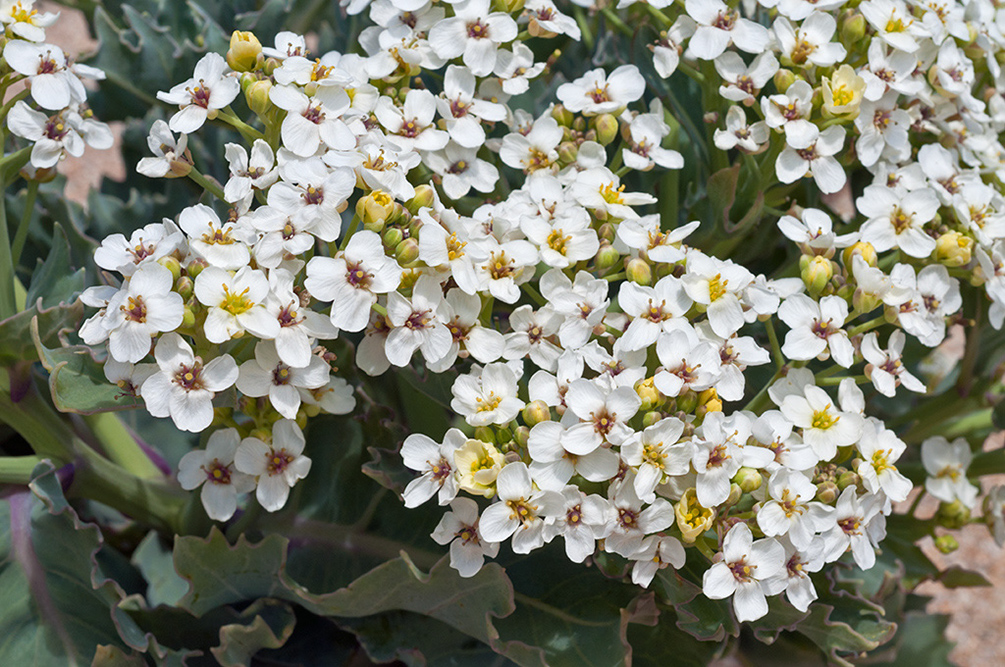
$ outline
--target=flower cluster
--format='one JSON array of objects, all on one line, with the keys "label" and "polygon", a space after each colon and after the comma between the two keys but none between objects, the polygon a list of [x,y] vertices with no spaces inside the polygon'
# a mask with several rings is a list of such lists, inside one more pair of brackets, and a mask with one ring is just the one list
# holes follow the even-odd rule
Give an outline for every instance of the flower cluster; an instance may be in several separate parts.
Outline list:
[{"label": "flower cluster", "polygon": [[[304,36],[283,32],[268,49],[249,33],[234,33],[229,53],[204,55],[191,79],[159,95],[174,114],[151,128],[152,153],[138,168],[151,177],[192,177],[222,205],[194,204],[172,219],[104,239],[94,261],[122,282],[88,289],[83,300],[99,310],[80,331],[89,345],[108,344],[107,377],[184,430],[215,429],[206,448],[184,458],[178,478],[186,489],[200,486],[209,516],[226,521],[253,487],[263,508],[275,512],[310,466],[300,428],[318,411],[344,415],[354,409],[353,388],[333,370],[328,340],[356,342],[355,365],[369,376],[421,364],[432,373],[452,372],[454,426],[439,440],[413,432],[400,451],[415,476],[402,495],[409,508],[434,498],[448,509],[432,537],[450,548],[452,565],[472,577],[505,543],[525,554],[560,536],[573,562],[608,554],[632,563],[632,581],[647,586],[661,568],[683,566],[688,547],[709,559],[703,590],[712,599],[731,597],[740,621],[765,615],[768,596],[783,593],[801,611],[817,597],[809,575],[848,553],[860,568],[872,568],[894,502],[905,501],[913,485],[896,467],[908,443],[869,413],[863,387],[887,397],[928,391],[905,358],[907,345],[934,348],[960,318],[962,277],[987,295],[995,327],[1005,318],[1005,224],[993,178],[1001,178],[1005,113],[991,3],[864,1],[852,10],[800,0],[742,2],[742,10],[717,0],[617,5],[655,20],[664,31],[651,51],[657,76],[689,76],[704,88],[714,162],[734,154],[777,222],[757,231],[792,241],[798,257],[771,277],[686,242],[706,220],[681,225],[652,211],[656,196],[627,188],[636,172],[683,168],[679,119],[657,99],[646,99],[647,81],[637,65],[591,70],[554,88],[558,102],[534,116],[510,101],[554,74],[524,42],[582,36],[579,24],[547,0],[517,3],[350,0],[347,12],[368,11],[373,24],[359,38],[366,55],[330,53],[311,59]],[[974,508],[980,490],[966,479],[969,445],[933,438],[922,445],[927,494]],[[246,142],[226,145],[229,178],[218,185],[195,170],[186,137],[210,121],[231,125]],[[795,184],[805,178],[812,198],[799,206]],[[750,386],[758,367],[771,365],[775,376]],[[230,107],[244,93],[248,122]],[[852,196],[852,172],[864,177],[858,198]]]},{"label": "flower cluster", "polygon": [[[87,145],[99,149],[111,148],[113,136],[108,126],[96,119],[86,103],[86,90],[82,81],[105,78],[101,70],[72,61],[58,46],[46,42],[45,29],[54,23],[58,15],[39,11],[33,8],[34,0],[6,0],[0,4],[0,23],[4,25],[6,38],[2,52],[2,59],[13,80],[25,82],[25,88],[7,103],[6,125],[10,132],[31,142],[30,163],[33,170],[49,170],[66,156],[80,157]],[[33,105],[26,101],[30,95]]]}]

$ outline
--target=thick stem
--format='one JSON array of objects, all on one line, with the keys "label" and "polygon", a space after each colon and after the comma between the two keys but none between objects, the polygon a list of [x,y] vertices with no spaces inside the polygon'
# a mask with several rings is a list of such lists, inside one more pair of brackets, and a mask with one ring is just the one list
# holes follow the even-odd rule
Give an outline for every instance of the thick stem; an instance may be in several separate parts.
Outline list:
[{"label": "thick stem", "polygon": [[226,202],[226,197],[222,188],[193,167],[188,175],[193,181],[199,185],[206,191],[213,195],[222,201]]},{"label": "thick stem", "polygon": [[84,416],[85,420],[92,432],[101,443],[104,453],[114,462],[138,477],[145,479],[155,479],[162,478],[161,472],[145,453],[132,435],[115,413],[100,413],[94,415]]},{"label": "thick stem", "polygon": [[27,183],[25,206],[13,243],[11,252],[12,258],[11,257],[12,265],[15,271],[19,263],[21,253],[25,244],[31,220],[39,184],[37,180],[32,180]]}]

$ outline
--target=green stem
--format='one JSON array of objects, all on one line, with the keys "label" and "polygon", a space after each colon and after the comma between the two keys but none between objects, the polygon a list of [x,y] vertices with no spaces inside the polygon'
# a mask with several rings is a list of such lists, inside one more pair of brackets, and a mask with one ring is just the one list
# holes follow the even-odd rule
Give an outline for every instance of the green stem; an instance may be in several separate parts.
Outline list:
[{"label": "green stem", "polygon": [[859,334],[864,333],[879,327],[887,323],[885,316],[880,316],[855,327],[849,329],[847,333],[849,337],[853,337]]},{"label": "green stem", "polygon": [[11,253],[12,268],[16,271],[27,237],[39,185],[39,181],[31,180],[27,184],[25,206],[13,243]]},{"label": "green stem", "polygon": [[540,292],[529,283],[523,283],[522,288],[539,306],[543,306],[547,304],[546,300],[540,293]]},{"label": "green stem", "polygon": [[44,460],[38,456],[18,456],[16,457],[0,457],[0,484],[8,484],[27,485],[31,480],[31,474],[37,464]]},{"label": "green stem", "polygon": [[0,122],[3,122],[6,118],[9,112],[17,102],[24,99],[29,95],[30,91],[28,88],[20,92],[13,97],[0,108]]},{"label": "green stem", "polygon": [[6,201],[4,197],[0,202],[0,320],[4,320],[16,313],[14,281],[15,281],[15,267],[13,263],[7,223],[6,208]]},{"label": "green stem", "polygon": [[193,167],[188,175],[191,179],[206,191],[213,195],[222,201],[226,202],[225,193],[221,187]]},{"label": "green stem", "polygon": [[234,127],[249,143],[253,143],[257,139],[265,140],[266,138],[264,134],[246,123],[235,115],[229,106],[225,110],[217,111],[217,119]]},{"label": "green stem", "polygon": [[339,245],[339,251],[344,251],[349,241],[356,231],[360,221],[360,218],[358,214],[354,214],[347,230]]},{"label": "green stem", "polygon": [[770,397],[768,393],[769,387],[773,385],[775,381],[781,378],[787,368],[783,367],[778,369],[771,379],[764,385],[755,397],[744,406],[743,410],[752,412],[758,414],[765,409],[770,401]]},{"label": "green stem", "polygon": [[603,277],[603,279],[609,282],[614,282],[618,280],[624,279],[626,275],[625,272],[620,272]]},{"label": "green stem", "polygon": [[652,17],[656,19],[657,23],[664,28],[669,28],[673,25],[673,21],[660,10],[647,3],[643,3],[643,6]]},{"label": "green stem", "polygon": [[818,378],[816,383],[820,386],[836,386],[846,379],[851,379],[855,380],[856,384],[864,384],[870,382],[869,378],[864,375],[860,375],[856,376],[843,376]]},{"label": "green stem", "polygon": [[624,23],[618,15],[609,7],[603,7],[601,11],[609,24],[614,28],[629,38],[634,37],[634,30]]},{"label": "green stem", "polygon": [[578,6],[574,6],[573,11],[577,24],[581,30],[583,42],[589,51],[592,51],[595,43],[593,32],[585,12],[583,8]]},{"label": "green stem", "polygon": [[973,382],[973,377],[979,352],[981,333],[981,322],[982,308],[977,306],[974,321],[967,334],[964,358],[961,365],[961,371],[956,386],[957,392],[961,395],[965,395],[970,392]]},{"label": "green stem", "polygon": [[83,417],[95,436],[100,441],[103,450],[109,459],[138,477],[144,479],[154,479],[163,477],[159,468],[152,462],[120,419],[113,413],[100,413]]},{"label": "green stem", "polygon": [[781,351],[779,341],[772,319],[768,318],[765,322],[767,332],[771,348],[772,356],[775,361],[777,371],[781,371],[784,366],[785,362],[784,356]]}]

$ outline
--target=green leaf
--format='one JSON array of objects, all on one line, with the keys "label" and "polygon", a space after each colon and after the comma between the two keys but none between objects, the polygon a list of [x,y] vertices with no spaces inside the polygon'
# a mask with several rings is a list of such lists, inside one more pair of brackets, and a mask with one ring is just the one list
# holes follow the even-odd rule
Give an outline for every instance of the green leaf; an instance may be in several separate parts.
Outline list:
[{"label": "green leaf", "polygon": [[[1005,473],[1005,449],[998,449],[990,451],[977,453],[973,458],[970,466],[967,471],[967,475],[971,477],[978,477],[986,475]],[[1002,401],[995,409],[995,414],[997,414],[1000,406],[1005,406],[1005,401]]]},{"label": "green leaf", "polygon": [[224,626],[220,629],[220,645],[211,650],[213,655],[223,667],[241,667],[251,663],[251,659],[259,650],[267,648],[272,649],[279,648],[284,645],[291,635],[296,621],[292,608],[287,604],[272,600],[258,600],[242,612],[241,619],[252,619],[249,624],[235,623]]},{"label": "green leaf", "polygon": [[41,299],[40,308],[47,308],[66,303],[72,303],[76,297],[84,288],[84,269],[72,271],[71,266],[70,246],[61,225],[54,224],[52,245],[48,256],[33,273],[26,297],[26,304],[35,304]]},{"label": "green leaf", "polygon": [[96,649],[91,665],[93,667],[144,667],[148,664],[141,654],[133,650],[128,654],[118,647],[113,645],[98,645]]},{"label": "green leaf", "polygon": [[36,467],[30,489],[9,494],[0,505],[0,597],[5,603],[0,607],[0,627],[4,628],[4,638],[0,645],[0,664],[77,665],[89,664],[98,646],[109,645],[122,649],[127,648],[119,632],[132,641],[142,641],[142,634],[135,626],[118,624],[110,612],[123,595],[121,588],[105,574],[96,556],[104,543],[97,525],[82,523],[63,497],[60,482],[51,463],[45,462]]},{"label": "green leaf", "polygon": [[142,405],[142,401],[136,396],[125,394],[117,386],[110,383],[104,376],[103,365],[94,358],[92,348],[80,345],[48,348],[43,344],[38,329],[38,320],[34,318],[31,325],[33,338],[40,361],[49,373],[48,382],[52,399],[56,408],[62,412],[70,412],[89,415],[94,413],[129,409]]},{"label": "green leaf", "polygon": [[939,573],[937,579],[941,584],[947,588],[976,587],[989,587],[994,585],[980,572],[966,569],[958,565],[953,565]]},{"label": "green leaf", "polygon": [[155,531],[150,531],[135,549],[131,557],[131,561],[147,582],[146,599],[151,606],[163,605],[176,605],[184,595],[188,587],[186,582],[174,569],[172,552],[163,545],[159,534]]},{"label": "green leaf", "polygon": [[829,658],[839,664],[849,666],[852,664],[846,659],[846,655],[870,651],[890,640],[896,631],[896,625],[886,621],[872,621],[865,618],[858,620],[854,625],[831,618],[835,608],[829,604],[815,603],[809,607],[809,616],[798,625],[797,632],[807,637],[826,653]]},{"label": "green leaf", "polygon": [[892,648],[896,656],[889,662],[883,662],[877,664],[901,667],[949,667],[955,663],[950,660],[949,655],[955,644],[945,639],[945,631],[950,619],[945,615],[931,615],[922,611],[913,611],[906,613],[900,626]]},{"label": "green leaf", "polygon": [[740,170],[740,164],[736,164],[711,174],[707,183],[708,202],[714,213],[714,219],[721,220],[724,229],[731,232],[732,226],[730,220],[730,211],[735,200],[736,192]]},{"label": "green leaf", "polygon": [[37,317],[38,338],[46,344],[59,345],[59,337],[65,332],[77,330],[83,318],[84,307],[78,299],[71,304],[63,304],[48,308],[31,307],[0,322],[0,365],[9,366],[20,361],[38,361],[38,355],[32,334],[33,320]]}]

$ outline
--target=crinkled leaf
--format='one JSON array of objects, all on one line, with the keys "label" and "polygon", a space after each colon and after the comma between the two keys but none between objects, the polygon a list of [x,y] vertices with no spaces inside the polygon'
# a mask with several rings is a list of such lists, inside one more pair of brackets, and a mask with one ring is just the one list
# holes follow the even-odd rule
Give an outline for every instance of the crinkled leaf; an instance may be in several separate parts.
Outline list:
[{"label": "crinkled leaf", "polygon": [[70,247],[61,225],[54,224],[52,245],[47,257],[32,274],[30,283],[27,289],[26,303],[33,304],[41,300],[40,308],[48,308],[64,303],[72,303],[76,297],[84,288],[84,269],[73,271],[70,253]]},{"label": "crinkled leaf", "polygon": [[242,620],[251,619],[249,623],[232,623],[220,628],[220,645],[211,650],[212,654],[223,667],[239,667],[250,664],[252,656],[262,649],[273,649],[282,647],[292,634],[296,621],[292,608],[287,604],[272,600],[258,600],[241,613]]},{"label": "crinkled leaf", "polygon": [[188,587],[186,581],[175,572],[172,551],[163,545],[160,535],[155,531],[150,531],[132,553],[131,561],[142,574],[147,583],[146,598],[149,605],[174,605],[183,597]]},{"label": "crinkled leaf", "polygon": [[49,308],[33,307],[0,321],[0,365],[8,366],[20,361],[37,361],[38,355],[32,336],[32,321],[37,317],[38,338],[48,345],[59,345],[59,337],[64,332],[77,329],[83,318],[84,310],[83,306],[78,299],[70,304],[62,304]]}]

